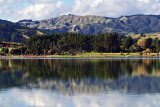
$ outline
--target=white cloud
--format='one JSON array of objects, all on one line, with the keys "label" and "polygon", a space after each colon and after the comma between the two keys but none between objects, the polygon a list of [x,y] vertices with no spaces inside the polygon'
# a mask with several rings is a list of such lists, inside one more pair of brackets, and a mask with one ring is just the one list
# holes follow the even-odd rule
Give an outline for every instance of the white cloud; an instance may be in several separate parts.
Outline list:
[{"label": "white cloud", "polygon": [[118,17],[122,15],[142,14],[160,14],[159,7],[160,9],[160,2],[159,4],[158,0],[76,0],[73,7],[73,11],[71,11],[75,14],[82,15],[92,14],[105,16],[112,17]]},{"label": "white cloud", "polygon": [[14,3],[18,3],[22,1],[23,0],[0,0],[0,5],[3,5],[8,6],[12,4],[12,3],[16,4]]},{"label": "white cloud", "polygon": [[0,3],[4,2],[2,1],[4,0],[0,0]]},{"label": "white cloud", "polygon": [[57,0],[29,0],[30,2],[37,3],[52,3],[56,1]]},{"label": "white cloud", "polygon": [[63,2],[62,1],[50,0],[27,0],[29,1],[21,0],[0,0],[0,18],[8,20],[16,21],[24,19],[31,19],[35,20],[46,19],[59,16],[63,14],[64,13],[68,13],[70,7]]},{"label": "white cloud", "polygon": [[[14,16],[14,20],[26,19],[30,19],[37,20],[46,19],[59,16],[64,13],[69,11],[69,6],[68,6],[62,2],[58,1],[60,2],[56,2],[48,3],[49,1],[45,3],[36,3],[28,6],[21,10],[15,15]],[[44,1],[42,0],[41,0],[42,2]]]},{"label": "white cloud", "polygon": [[31,19],[35,20],[46,19],[54,17],[57,17],[64,14],[69,14],[69,13],[77,15],[97,15],[111,17],[118,17],[124,15],[144,14],[160,14],[160,4],[159,0],[75,0],[73,4],[71,5],[68,4],[62,0],[0,0],[0,17],[2,18],[6,18],[13,21],[17,21],[23,19]]}]

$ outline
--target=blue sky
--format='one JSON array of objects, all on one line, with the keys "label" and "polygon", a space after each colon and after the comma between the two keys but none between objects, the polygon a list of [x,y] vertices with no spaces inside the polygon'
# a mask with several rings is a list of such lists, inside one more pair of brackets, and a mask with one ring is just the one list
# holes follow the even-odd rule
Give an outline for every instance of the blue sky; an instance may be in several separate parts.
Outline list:
[{"label": "blue sky", "polygon": [[71,6],[74,2],[74,0],[62,0],[60,1],[65,1],[63,2],[70,4]]},{"label": "blue sky", "polygon": [[72,14],[77,15],[94,15],[110,17],[118,17],[126,15],[145,14],[153,14],[157,15],[160,14],[160,4],[159,0],[0,0],[0,19],[3,19],[12,21],[16,21],[24,19],[40,20],[45,19],[58,17],[62,15]]}]

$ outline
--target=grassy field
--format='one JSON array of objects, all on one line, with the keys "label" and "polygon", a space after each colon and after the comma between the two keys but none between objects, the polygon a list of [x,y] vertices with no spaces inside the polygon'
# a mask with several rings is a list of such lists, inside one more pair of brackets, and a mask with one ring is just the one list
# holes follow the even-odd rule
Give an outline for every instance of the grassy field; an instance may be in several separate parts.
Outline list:
[{"label": "grassy field", "polygon": [[[89,56],[89,58],[104,57],[122,57],[137,56],[141,56],[140,53],[131,53],[127,54],[129,53],[123,53],[121,56],[121,53],[101,53],[103,54],[99,53],[84,53],[84,54],[70,55],[49,55],[46,57],[69,57],[82,58],[80,57],[84,58],[82,57],[86,58],[84,57],[88,58]],[[141,55],[144,56],[157,56],[158,53],[152,53],[149,55]]]},{"label": "grassy field", "polygon": [[41,55],[35,56],[37,55],[32,56],[28,55],[17,55],[19,56],[15,55],[1,56],[0,57],[5,57],[20,58],[30,58],[34,57],[32,58],[37,57],[51,57],[55,58],[53,57],[58,58],[99,58],[110,57],[114,57],[112,58],[116,57],[114,58],[121,57],[144,57],[155,56],[159,56],[158,53],[152,53],[149,55],[140,55],[140,51],[139,53],[128,53],[130,54],[126,53],[121,53],[123,54],[119,53],[95,53],[91,52],[93,53],[87,53],[72,55]]}]

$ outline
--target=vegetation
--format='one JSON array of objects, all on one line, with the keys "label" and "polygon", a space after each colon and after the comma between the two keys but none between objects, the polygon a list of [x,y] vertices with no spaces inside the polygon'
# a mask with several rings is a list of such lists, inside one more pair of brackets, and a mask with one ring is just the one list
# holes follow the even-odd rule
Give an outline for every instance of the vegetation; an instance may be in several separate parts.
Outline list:
[{"label": "vegetation", "polygon": [[[19,87],[23,88],[23,87],[31,89],[34,88],[49,89],[53,90],[58,89],[66,91],[67,90],[74,90],[74,92],[79,90],[86,90],[90,91],[90,89],[94,87],[100,91],[104,88],[110,90],[120,90],[124,90],[128,92],[136,92],[140,93],[151,92],[159,92],[160,85],[159,81],[160,71],[160,66],[158,66],[160,63],[160,59],[134,59],[130,60],[116,59],[105,60],[101,59],[97,60],[98,59],[91,59],[93,60],[87,59],[82,60],[76,59],[67,60],[65,59],[53,59],[55,60],[49,59],[45,60],[45,59],[7,59],[0,59],[0,70],[1,68],[0,77],[0,83],[1,83],[0,87],[1,89],[20,86]],[[38,85],[41,84],[43,85]]]},{"label": "vegetation", "polygon": [[40,35],[35,35],[30,37],[27,43],[23,45],[21,44],[12,43],[8,42],[8,43],[1,42],[0,45],[0,51],[1,55],[27,55],[31,54],[36,55],[74,55],[78,54],[79,56],[83,55],[88,56],[83,53],[94,53],[90,56],[100,57],[96,53],[100,53],[101,57],[104,57],[108,55],[103,53],[122,53],[119,55],[125,55],[121,52],[125,52],[129,53],[126,55],[130,56],[131,54],[129,55],[130,52],[141,52],[144,50],[149,49],[153,52],[159,52],[160,50],[159,45],[160,47],[160,41],[156,38],[157,39],[147,38],[140,38],[137,40],[131,38],[133,37],[129,36],[124,40],[125,39],[120,37],[123,37],[117,33],[110,33],[112,34],[106,33],[95,35],[83,35],[76,33],[59,33],[61,34],[56,34],[46,35],[48,34]]},{"label": "vegetation", "polygon": [[133,40],[131,36],[127,37],[127,38],[124,42],[123,47],[127,49],[129,49],[133,44]]},{"label": "vegetation", "polygon": [[50,52],[55,54],[62,55],[66,54],[67,51],[68,53],[69,54],[73,54],[71,55],[78,53],[89,52],[93,51],[98,52],[120,52],[120,38],[118,34],[116,33],[109,34],[107,33],[96,35],[83,35],[71,33],[64,33],[60,34],[45,35],[41,36],[37,35],[31,37],[28,41],[27,46],[30,54],[37,54],[35,55],[46,54],[50,51]]},{"label": "vegetation", "polygon": [[[0,74],[4,72],[13,71],[11,72],[22,71],[26,72],[27,71],[30,76],[38,78],[43,78],[62,79],[75,79],[90,78],[109,79],[117,79],[125,74],[129,76],[140,75],[146,75],[155,76],[155,75],[159,76],[160,72],[160,66],[158,66],[160,62],[157,58],[156,60],[150,59],[136,59],[132,60],[114,59],[107,60],[101,59],[103,60],[91,59],[93,60],[86,59],[82,60],[74,59],[75,60],[57,59],[52,60],[50,59],[47,60],[43,59],[26,59],[28,60],[22,59],[13,60],[11,59],[1,59],[0,62],[0,69],[2,70]],[[9,70],[7,69],[10,68]]]},{"label": "vegetation", "polygon": [[14,42],[21,43],[26,42],[29,37],[33,35],[38,34],[38,31],[35,29],[33,29],[26,27],[21,26],[8,21],[0,20],[0,33],[1,31],[0,36],[0,41],[3,42]]},{"label": "vegetation", "polygon": [[42,36],[38,35],[33,36],[28,40],[27,47],[28,52],[26,53],[37,55],[70,55],[81,54],[87,52],[91,52],[106,53],[125,52],[141,52],[149,48],[153,52],[158,52],[160,51],[159,46],[159,40],[157,39],[153,40],[152,38],[146,38],[141,39],[141,38],[137,41],[133,40],[131,36],[128,36],[124,41],[124,43],[121,39],[121,36],[116,33],[112,33],[110,34],[106,33],[95,35],[84,35],[72,33],[60,33],[62,34],[43,35]]}]

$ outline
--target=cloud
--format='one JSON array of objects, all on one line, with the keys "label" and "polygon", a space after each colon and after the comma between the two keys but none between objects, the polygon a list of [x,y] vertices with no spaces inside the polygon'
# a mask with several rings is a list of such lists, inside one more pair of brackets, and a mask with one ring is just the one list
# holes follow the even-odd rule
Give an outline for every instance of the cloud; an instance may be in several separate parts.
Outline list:
[{"label": "cloud", "polygon": [[18,3],[22,1],[23,0],[0,0],[0,5],[4,4],[5,3],[7,5],[14,3]]},{"label": "cloud", "polygon": [[[46,19],[59,16],[69,11],[69,6],[67,5],[63,2],[59,1],[58,2],[51,0],[53,1],[49,0],[42,0],[38,1],[38,0],[36,1],[32,4],[29,5],[23,9],[17,12],[15,16],[14,14],[13,20],[27,19],[31,19],[36,20]],[[19,18],[21,19],[18,19]]]},{"label": "cloud", "polygon": [[118,17],[122,15],[126,15],[141,14],[159,14],[160,12],[159,10],[160,6],[160,2],[159,4],[158,0],[76,0],[73,7],[73,12],[74,14],[83,15],[91,14],[111,17]]},{"label": "cloud", "polygon": [[119,17],[123,15],[145,14],[160,14],[160,4],[159,0],[74,0],[74,1],[73,5],[72,3],[68,4],[65,0],[0,0],[0,17],[9,20],[16,21],[24,19],[30,19],[37,20],[46,19],[54,17],[57,17],[61,15],[69,14],[69,13],[77,15],[96,15],[110,17]]},{"label": "cloud", "polygon": [[29,0],[30,2],[35,3],[53,3],[57,0]]},{"label": "cloud", "polygon": [[6,19],[13,19],[11,17],[15,15],[16,13],[16,11],[15,11],[17,8],[17,4],[22,3],[22,0],[0,0],[0,18],[8,20]]},{"label": "cloud", "polygon": [[0,17],[3,19],[14,21],[16,21],[24,19],[30,19],[37,20],[46,19],[54,17],[57,17],[65,13],[67,13],[71,10],[68,9],[72,8],[66,4],[62,1],[50,0],[27,0],[29,1],[23,0],[0,0]]}]

